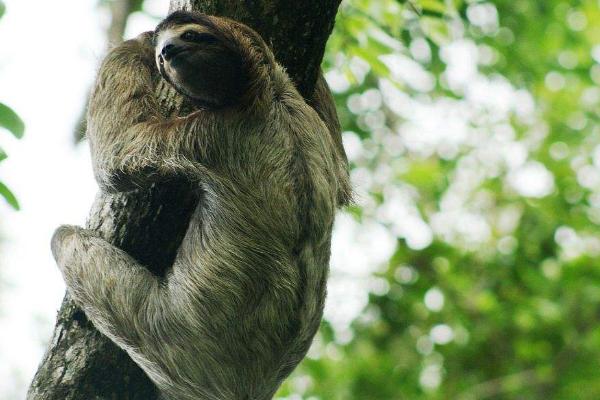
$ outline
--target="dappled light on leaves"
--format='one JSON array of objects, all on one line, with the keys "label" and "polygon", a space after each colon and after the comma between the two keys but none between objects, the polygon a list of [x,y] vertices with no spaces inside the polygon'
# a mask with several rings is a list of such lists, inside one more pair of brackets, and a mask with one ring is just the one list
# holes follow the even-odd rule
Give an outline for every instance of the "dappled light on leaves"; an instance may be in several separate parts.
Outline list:
[{"label": "dappled light on leaves", "polygon": [[[349,260],[334,254],[329,304],[319,346],[336,343],[335,359],[322,352],[321,358],[304,362],[302,371],[315,379],[300,393],[303,399],[489,399],[600,398],[600,374],[596,367],[600,352],[597,328],[600,303],[600,101],[600,9],[596,1],[497,2],[393,1],[344,0],[326,57],[326,76],[335,93],[351,166],[356,202],[340,220],[351,216],[357,225],[341,222],[336,230],[341,254],[352,254]],[[365,242],[360,233],[377,226],[377,233]],[[378,243],[386,257],[376,257]]]}]

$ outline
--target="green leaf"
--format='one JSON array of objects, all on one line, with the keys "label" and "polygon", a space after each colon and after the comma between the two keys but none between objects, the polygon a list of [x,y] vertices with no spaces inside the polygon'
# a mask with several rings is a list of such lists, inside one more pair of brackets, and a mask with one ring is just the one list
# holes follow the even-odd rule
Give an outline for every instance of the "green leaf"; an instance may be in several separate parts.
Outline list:
[{"label": "green leaf", "polygon": [[379,55],[385,55],[394,52],[394,49],[387,44],[379,40],[372,37],[367,37],[367,48],[372,54]]},{"label": "green leaf", "polygon": [[439,1],[433,0],[420,0],[418,3],[425,13],[426,12],[427,12],[435,14],[442,16],[447,12],[447,9],[444,3]]},{"label": "green leaf", "polygon": [[5,198],[5,199],[15,210],[19,210],[20,208],[18,201],[13,193],[9,190],[7,186],[0,182],[0,195]]},{"label": "green leaf", "polygon": [[448,24],[445,20],[434,17],[424,16],[420,18],[420,24],[423,31],[429,39],[430,38],[437,46],[442,45],[448,42],[450,37],[449,28]]},{"label": "green leaf", "polygon": [[0,162],[4,161],[7,157],[7,155],[5,151],[1,148],[0,149]]},{"label": "green leaf", "polygon": [[344,21],[344,27],[348,32],[348,33],[352,35],[349,39],[355,39],[359,36],[364,34],[367,28],[371,23],[361,15],[353,15],[349,17]]},{"label": "green leaf", "polygon": [[5,4],[1,1],[0,2],[0,18],[4,15],[6,8]]},{"label": "green leaf", "polygon": [[349,49],[350,53],[360,57],[364,60],[369,64],[373,71],[381,77],[389,77],[390,71],[388,67],[378,58],[379,54],[374,54],[368,50],[364,48],[358,47],[353,47]]},{"label": "green leaf", "polygon": [[144,0],[134,0],[132,1],[131,2],[131,12],[135,12],[142,11],[143,7]]},{"label": "green leaf", "polygon": [[5,128],[11,132],[15,137],[20,138],[23,136],[25,128],[24,122],[21,119],[13,110],[4,104],[0,103],[0,127]]}]

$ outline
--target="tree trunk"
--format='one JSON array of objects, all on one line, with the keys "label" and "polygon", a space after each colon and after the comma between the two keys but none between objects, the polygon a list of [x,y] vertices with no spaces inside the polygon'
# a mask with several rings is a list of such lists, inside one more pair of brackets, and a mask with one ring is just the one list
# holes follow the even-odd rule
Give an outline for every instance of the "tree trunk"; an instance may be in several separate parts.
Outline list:
[{"label": "tree trunk", "polygon": [[[51,342],[28,392],[28,399],[61,400],[132,400],[137,399],[151,400],[160,398],[157,390],[144,373],[126,354],[96,330],[67,294],[61,307]],[[302,1],[272,0],[245,1],[233,0],[171,0],[171,10],[183,9],[201,11],[208,14],[224,16],[243,22],[258,31],[272,48],[279,63],[285,66],[302,94],[328,124],[337,143],[341,146],[337,117],[329,90],[315,91],[315,85],[325,90],[323,79],[319,77],[319,69],[327,39],[332,30],[337,9],[341,0],[306,0]],[[186,182],[171,182],[142,191],[112,195],[99,193],[90,214],[87,227],[96,230],[107,240],[126,251],[158,275],[162,275],[172,264],[197,201]],[[163,86],[158,94],[168,114],[184,112],[185,107],[170,88]]]}]

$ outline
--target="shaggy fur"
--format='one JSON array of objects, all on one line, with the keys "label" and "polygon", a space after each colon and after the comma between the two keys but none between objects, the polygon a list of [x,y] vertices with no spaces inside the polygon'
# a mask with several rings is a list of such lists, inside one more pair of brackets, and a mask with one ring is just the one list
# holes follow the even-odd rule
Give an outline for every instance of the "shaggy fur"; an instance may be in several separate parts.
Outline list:
[{"label": "shaggy fur", "polygon": [[[179,12],[162,21],[155,34],[144,34],[113,49],[102,63],[92,95],[88,118],[88,132],[97,180],[105,191],[123,191],[182,175],[196,183],[201,198],[171,271],[161,280],[127,254],[87,230],[71,226],[59,227],[52,240],[52,250],[72,296],[99,330],[130,354],[168,399],[191,400],[268,400],[304,356],[321,321],[328,271],[331,233],[336,207],[348,201],[348,174],[341,144],[335,143],[326,125],[305,102],[258,34],[245,26],[229,20],[197,14]],[[178,32],[177,27],[191,24],[215,37],[181,56],[186,61],[168,70],[160,67],[161,43],[154,51],[154,41],[167,31]],[[162,115],[154,91],[160,78],[159,67],[163,75],[181,94],[193,91],[198,109],[185,117],[167,118]],[[188,68],[205,66],[203,79],[219,79],[233,98],[225,99],[213,81],[206,85],[191,83]],[[221,60],[216,55],[234,58]]]}]

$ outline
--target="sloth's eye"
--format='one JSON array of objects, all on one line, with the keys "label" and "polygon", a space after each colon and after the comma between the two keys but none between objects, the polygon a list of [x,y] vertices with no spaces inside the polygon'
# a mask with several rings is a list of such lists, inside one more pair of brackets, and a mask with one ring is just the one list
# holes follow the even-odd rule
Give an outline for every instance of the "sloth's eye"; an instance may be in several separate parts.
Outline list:
[{"label": "sloth's eye", "polygon": [[218,40],[212,35],[204,32],[202,33],[190,30],[185,32],[181,35],[181,39],[185,41],[193,42],[198,43],[207,43],[209,44],[214,43]]}]

